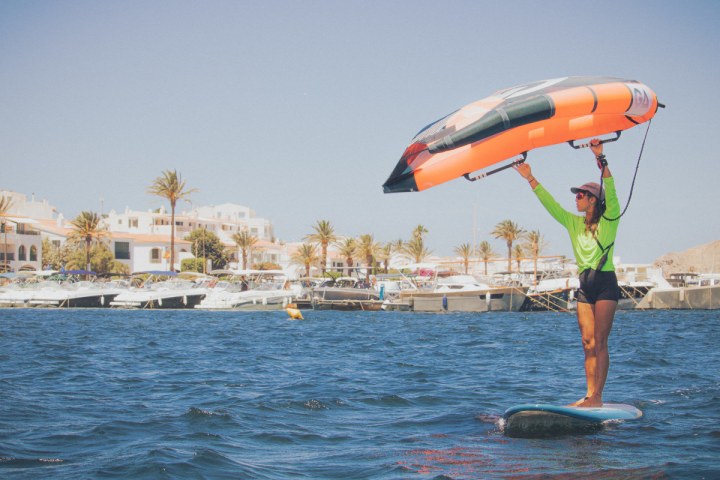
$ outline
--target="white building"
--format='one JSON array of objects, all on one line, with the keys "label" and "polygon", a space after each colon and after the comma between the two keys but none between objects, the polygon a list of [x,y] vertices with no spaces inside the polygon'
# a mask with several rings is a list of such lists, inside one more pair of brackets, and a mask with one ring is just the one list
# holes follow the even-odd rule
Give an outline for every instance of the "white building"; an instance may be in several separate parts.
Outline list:
[{"label": "white building", "polygon": [[[175,269],[179,270],[183,259],[192,257],[191,244],[184,239],[195,229],[202,228],[215,234],[231,253],[231,261],[241,265],[242,261],[241,253],[232,237],[236,233],[247,231],[259,239],[248,259],[249,266],[263,262],[282,263],[287,257],[280,245],[274,243],[273,227],[269,220],[256,217],[254,211],[247,207],[228,203],[216,206],[197,207],[189,212],[175,212]],[[112,237],[111,249],[115,254],[116,259],[128,265],[131,271],[139,271],[169,269],[169,257],[172,216],[164,206],[154,211],[139,211],[127,209],[121,213],[111,211],[103,221]],[[218,268],[223,266],[212,266]]]},{"label": "white building", "polygon": [[[110,238],[110,249],[116,260],[128,266],[130,272],[151,271],[165,271],[170,270],[170,235],[146,234],[136,234],[113,232]],[[176,238],[175,242],[176,260],[175,269],[180,270],[182,260],[193,257],[190,251],[190,242]]]},{"label": "white building", "polygon": [[198,207],[188,213],[182,212],[187,218],[194,219],[213,232],[220,238],[223,243],[233,243],[232,236],[236,233],[246,231],[255,236],[260,240],[273,241],[274,237],[273,227],[270,221],[256,216],[254,211],[247,207],[230,203],[213,206]]},{"label": "white building", "polygon": [[10,199],[11,203],[10,207],[4,216],[0,217],[0,272],[24,270],[37,270],[42,268],[42,240],[41,233],[38,229],[39,222],[35,219],[52,219],[57,211],[45,200],[39,202],[35,200],[34,194],[29,201],[27,196],[21,193],[1,190],[0,196]]}]

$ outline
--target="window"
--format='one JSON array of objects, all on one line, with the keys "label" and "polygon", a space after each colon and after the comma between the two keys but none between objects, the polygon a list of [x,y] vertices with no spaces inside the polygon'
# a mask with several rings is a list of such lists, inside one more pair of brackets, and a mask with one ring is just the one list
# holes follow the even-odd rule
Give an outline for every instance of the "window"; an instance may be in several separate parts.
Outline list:
[{"label": "window", "polygon": [[36,261],[38,260],[37,255],[37,247],[33,245],[33,246],[30,247],[30,252],[29,261]]},{"label": "window", "polygon": [[18,250],[18,260],[21,261],[26,261],[26,251],[25,246],[21,245]]},{"label": "window", "polygon": [[129,223],[129,227],[137,228],[138,226],[138,218],[130,217],[128,223]]},{"label": "window", "polygon": [[153,263],[160,263],[161,261],[161,249],[159,248],[152,248],[150,254],[150,262]]},{"label": "window", "polygon": [[53,247],[58,248],[62,247],[61,246],[61,241],[59,240],[52,240],[51,242],[53,246]]},{"label": "window", "polygon": [[115,242],[115,259],[120,260],[130,260],[130,246],[129,242]]}]

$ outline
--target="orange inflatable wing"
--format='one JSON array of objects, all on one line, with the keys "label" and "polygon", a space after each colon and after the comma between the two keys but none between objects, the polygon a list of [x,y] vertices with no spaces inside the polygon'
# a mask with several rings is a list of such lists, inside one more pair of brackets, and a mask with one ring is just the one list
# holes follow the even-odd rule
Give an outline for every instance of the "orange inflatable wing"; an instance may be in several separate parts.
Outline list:
[{"label": "orange inflatable wing", "polygon": [[427,126],[418,133],[407,148],[383,187],[385,193],[423,190],[486,168],[535,148],[613,133],[617,133],[650,120],[655,114],[659,105],[655,93],[647,86],[637,81],[605,77],[564,77],[515,87],[499,91],[489,97],[470,104]]}]

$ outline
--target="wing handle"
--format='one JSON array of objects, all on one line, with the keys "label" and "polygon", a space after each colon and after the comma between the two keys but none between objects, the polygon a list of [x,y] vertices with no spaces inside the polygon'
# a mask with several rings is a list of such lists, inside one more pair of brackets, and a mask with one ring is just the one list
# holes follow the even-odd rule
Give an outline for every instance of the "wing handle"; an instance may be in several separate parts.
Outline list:
[{"label": "wing handle", "polygon": [[[600,144],[608,143],[617,141],[620,137],[622,132],[620,131],[616,131],[615,134],[616,136],[613,138],[611,138],[600,140]],[[570,140],[569,142],[568,140],[569,145],[573,147],[575,149],[586,148],[590,147],[590,143],[581,144],[575,145],[574,140]]]},{"label": "wing handle", "polygon": [[522,152],[522,158],[517,159],[512,162],[508,164],[490,171],[483,173],[477,175],[471,178],[469,173],[464,174],[463,177],[472,182],[486,177],[493,174],[507,169],[525,162],[527,158],[527,152]]}]

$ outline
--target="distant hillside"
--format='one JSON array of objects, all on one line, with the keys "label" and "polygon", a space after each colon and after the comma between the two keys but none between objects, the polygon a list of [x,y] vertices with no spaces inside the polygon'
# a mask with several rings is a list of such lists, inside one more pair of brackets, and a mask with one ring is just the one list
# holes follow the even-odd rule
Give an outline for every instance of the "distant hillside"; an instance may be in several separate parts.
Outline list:
[{"label": "distant hillside", "polygon": [[665,277],[673,273],[685,273],[689,272],[700,273],[720,273],[720,240],[709,243],[691,248],[683,252],[677,253],[669,253],[655,260],[654,265],[661,268]]}]

